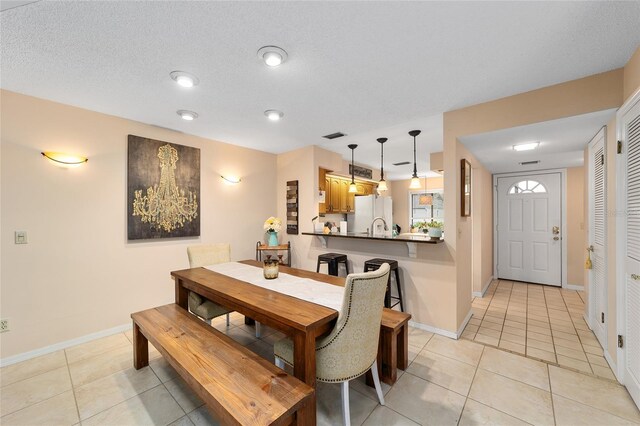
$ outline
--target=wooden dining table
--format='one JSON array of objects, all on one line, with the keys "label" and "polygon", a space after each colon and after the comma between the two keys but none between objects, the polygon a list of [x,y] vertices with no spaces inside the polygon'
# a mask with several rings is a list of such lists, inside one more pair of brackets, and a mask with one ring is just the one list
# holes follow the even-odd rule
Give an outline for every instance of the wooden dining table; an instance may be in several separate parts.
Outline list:
[{"label": "wooden dining table", "polygon": [[[170,272],[175,281],[175,303],[188,310],[188,292],[192,291],[214,302],[244,315],[282,332],[292,338],[294,349],[294,376],[316,389],[316,360],[315,343],[317,338],[330,332],[334,326],[339,313],[333,309],[248,283],[204,268],[193,268]],[[344,286],[345,279],[280,265],[280,272],[329,284]],[[316,398],[315,394],[300,414],[299,424],[316,425]],[[239,263],[262,268],[262,263],[252,260],[246,260]]]}]

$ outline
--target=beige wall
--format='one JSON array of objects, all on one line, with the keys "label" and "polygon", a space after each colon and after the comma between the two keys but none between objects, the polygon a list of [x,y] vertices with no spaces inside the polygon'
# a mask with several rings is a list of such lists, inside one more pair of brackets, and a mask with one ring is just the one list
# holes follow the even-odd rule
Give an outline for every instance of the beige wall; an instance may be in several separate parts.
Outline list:
[{"label": "beige wall", "polygon": [[493,236],[494,232],[493,219],[493,197],[495,192],[493,189],[493,177],[491,173],[482,167],[475,166],[472,170],[472,218],[473,222],[472,231],[472,237],[473,241],[481,241],[482,246],[482,250],[473,250],[472,257],[472,290],[475,295],[482,294],[491,282],[493,275],[493,269],[494,265],[493,256]]},{"label": "beige wall", "polygon": [[[262,224],[267,217],[276,213],[276,156],[115,117],[5,91],[2,91],[1,144],[2,237],[1,304],[2,317],[10,320],[11,331],[0,334],[1,354],[4,358],[130,323],[130,313],[173,301],[175,288],[168,272],[188,267],[186,247],[193,244],[227,241],[231,243],[233,259],[254,258],[254,243],[263,237]],[[201,148],[201,237],[151,241],[128,242],[126,231],[126,200],[127,134],[132,134]],[[64,169],[53,166],[40,155],[42,149],[83,154],[90,161],[79,169]],[[14,230],[28,230],[29,244],[13,245]],[[242,177],[242,183],[234,186],[223,185],[220,174],[233,174]]]},{"label": "beige wall", "polygon": [[627,99],[640,88],[640,46],[632,56],[627,63],[624,68],[624,72],[623,76],[624,80],[623,85],[623,97],[625,100]]},{"label": "beige wall", "polygon": [[[484,216],[468,218],[460,218],[459,181],[460,177],[459,166],[460,158],[470,158],[473,168],[482,167],[458,141],[458,137],[503,129],[619,107],[622,102],[623,68],[501,99],[444,113],[445,220],[447,224],[456,223],[457,238],[448,238],[448,243],[456,261],[455,274],[451,276],[452,284],[456,286],[458,298],[456,317],[459,325],[464,319],[471,305],[465,296],[471,292],[471,281],[472,269],[471,262],[461,260],[472,258],[472,251],[479,250],[483,251],[491,247],[486,238],[474,239],[472,235],[472,220],[481,221],[477,226],[481,226],[492,219]],[[456,170],[456,173],[447,173],[448,170]]]},{"label": "beige wall", "polygon": [[[388,182],[388,187],[391,188],[391,192],[393,197],[393,221],[401,227],[401,232],[410,232],[409,221],[409,191],[410,179],[405,180],[399,180]],[[430,177],[422,179],[423,185],[427,190],[443,190],[443,177]]]},{"label": "beige wall", "polygon": [[586,225],[584,213],[585,197],[585,167],[574,167],[567,169],[566,179],[567,191],[567,228],[566,232],[567,244],[567,283],[571,285],[584,286],[584,265],[586,253],[585,248],[586,247],[585,236]]}]

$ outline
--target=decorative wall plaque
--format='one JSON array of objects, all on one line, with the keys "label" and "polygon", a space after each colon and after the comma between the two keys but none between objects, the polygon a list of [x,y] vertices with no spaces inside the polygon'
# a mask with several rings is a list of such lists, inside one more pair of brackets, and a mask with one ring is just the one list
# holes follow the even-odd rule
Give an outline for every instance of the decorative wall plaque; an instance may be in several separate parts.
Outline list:
[{"label": "decorative wall plaque", "polygon": [[298,181],[297,180],[293,181],[287,181],[286,185],[287,213],[286,223],[287,229],[287,234],[293,234],[297,235],[299,233],[298,222]]},{"label": "decorative wall plaque", "polygon": [[352,166],[350,163],[349,168],[349,174],[352,174],[356,176],[368,179],[372,179],[372,169],[365,168],[360,166],[354,165]]},{"label": "decorative wall plaque", "polygon": [[127,178],[128,196],[127,200],[128,208],[127,227],[128,225],[128,240],[200,236],[200,149],[136,136],[128,135],[128,171]]}]

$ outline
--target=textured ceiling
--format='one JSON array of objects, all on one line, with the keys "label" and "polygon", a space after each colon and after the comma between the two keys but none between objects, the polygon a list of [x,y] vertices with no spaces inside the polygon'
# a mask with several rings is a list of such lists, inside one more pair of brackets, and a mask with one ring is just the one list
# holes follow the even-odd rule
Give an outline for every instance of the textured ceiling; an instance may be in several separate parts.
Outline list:
[{"label": "textured ceiling", "polygon": [[[512,172],[581,166],[584,162],[584,149],[597,132],[615,116],[616,108],[603,111],[555,120],[459,138],[461,142],[465,145],[487,169],[494,173]],[[536,150],[518,152],[513,149],[513,145],[517,145],[537,141],[541,143]],[[540,164],[525,166],[521,166],[519,162],[533,161],[540,160]]]},{"label": "textured ceiling", "polygon": [[[0,15],[2,88],[239,145],[277,153],[312,144],[330,146],[348,158],[348,149],[327,142],[320,136],[337,131],[345,132],[362,144],[378,145],[367,136],[379,137],[405,123],[438,122],[431,119],[445,111],[621,67],[640,43],[640,2],[298,2],[80,1],[66,2],[42,1],[4,10]],[[278,68],[270,69],[257,59],[256,50],[271,43],[287,50],[290,59]],[[192,90],[185,90],[172,83],[168,72],[181,69],[199,76],[201,84]],[[359,161],[376,166],[380,161],[376,149],[361,150]],[[267,109],[280,109],[286,114],[280,123],[268,122],[262,112]],[[419,138],[420,170],[427,170],[427,137]],[[178,109],[194,110],[201,115],[195,122],[184,122],[175,114]],[[411,158],[411,143],[407,136],[402,149],[398,156]],[[435,141],[429,149],[440,150],[442,141]],[[440,130],[421,129],[427,134],[437,134]]]}]

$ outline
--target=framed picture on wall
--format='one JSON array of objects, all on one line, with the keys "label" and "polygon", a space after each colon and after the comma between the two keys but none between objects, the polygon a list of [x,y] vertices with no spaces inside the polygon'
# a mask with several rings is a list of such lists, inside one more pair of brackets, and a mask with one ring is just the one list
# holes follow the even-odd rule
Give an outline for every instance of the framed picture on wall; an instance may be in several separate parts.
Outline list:
[{"label": "framed picture on wall", "polygon": [[461,217],[469,217],[471,214],[471,167],[470,163],[466,159],[462,159],[461,162]]},{"label": "framed picture on wall", "polygon": [[129,134],[128,139],[127,201],[128,209],[127,220],[128,240],[186,237],[200,236],[200,149],[137,136]]}]

